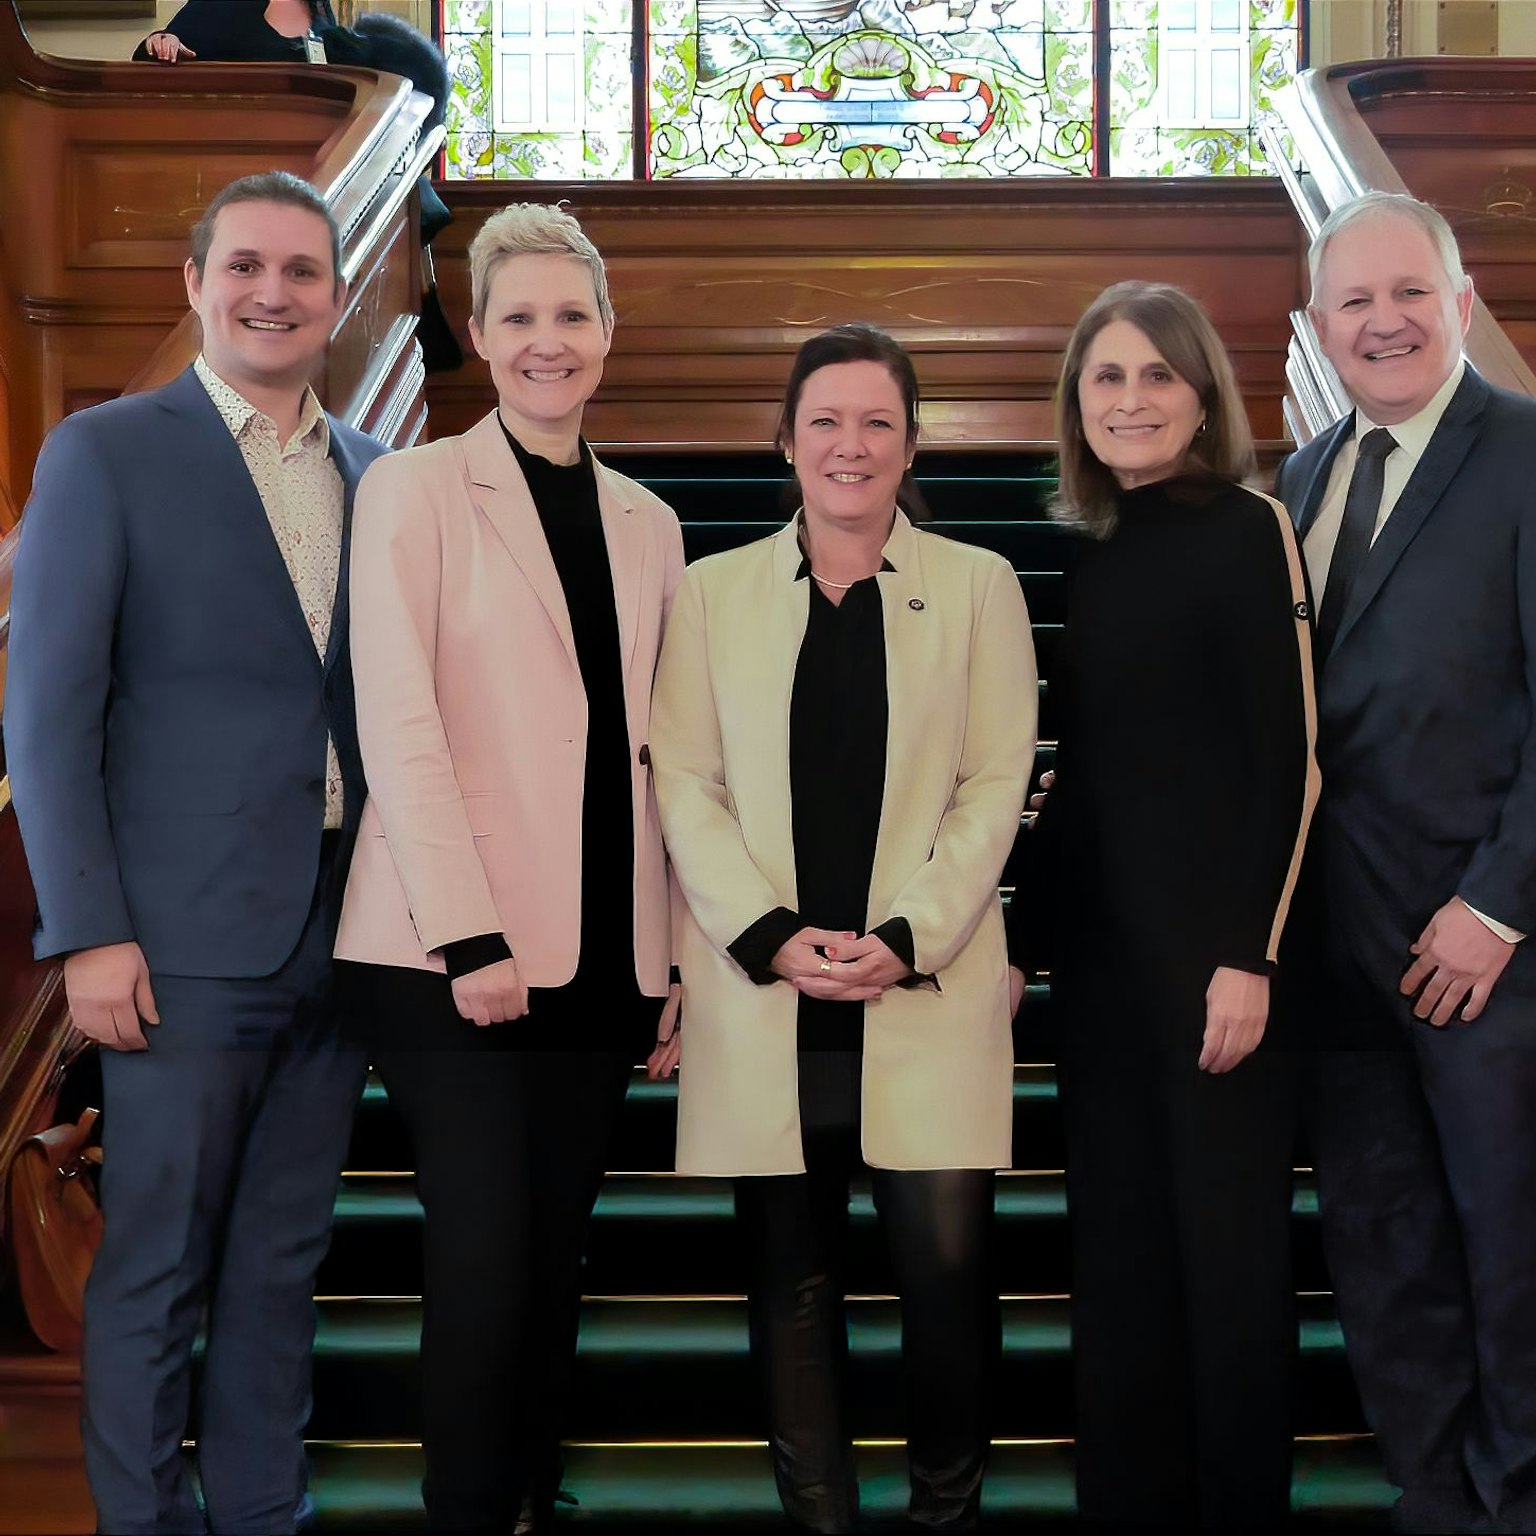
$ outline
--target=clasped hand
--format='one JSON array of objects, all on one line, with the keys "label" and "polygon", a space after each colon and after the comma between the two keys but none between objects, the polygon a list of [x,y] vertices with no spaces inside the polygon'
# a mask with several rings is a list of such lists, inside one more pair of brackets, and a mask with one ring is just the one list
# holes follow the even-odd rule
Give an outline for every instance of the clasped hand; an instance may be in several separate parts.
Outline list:
[{"label": "clasped hand", "polygon": [[865,1001],[877,999],[888,988],[912,974],[912,970],[882,940],[872,934],[861,937],[850,931],[834,931],[806,926],[779,948],[769,968],[807,996],[840,1001]]},{"label": "clasped hand", "polygon": [[1415,1016],[1439,1028],[1451,1023],[1459,1007],[1462,1021],[1471,1022],[1481,1014],[1494,987],[1513,954],[1515,946],[1492,932],[1460,897],[1454,897],[1434,914],[1411,950],[1415,958],[1401,980],[1400,991],[1407,998],[1419,993],[1413,1009]]}]

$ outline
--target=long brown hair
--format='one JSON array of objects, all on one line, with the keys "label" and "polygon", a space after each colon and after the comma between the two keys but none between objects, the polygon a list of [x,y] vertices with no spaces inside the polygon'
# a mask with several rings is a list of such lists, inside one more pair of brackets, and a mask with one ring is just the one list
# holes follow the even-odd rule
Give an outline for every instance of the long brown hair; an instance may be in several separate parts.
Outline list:
[{"label": "long brown hair", "polygon": [[1187,452],[1185,467],[1234,482],[1250,479],[1257,469],[1251,431],[1229,358],[1209,318],[1194,298],[1169,284],[1125,280],[1103,291],[1078,321],[1065,352],[1054,405],[1059,454],[1059,485],[1051,505],[1052,516],[1102,539],[1114,530],[1121,491],[1112,473],[1091,450],[1083,432],[1079,384],[1088,351],[1097,335],[1108,325],[1122,319],[1139,329],[1177,376],[1194,388],[1206,416],[1201,431]]}]

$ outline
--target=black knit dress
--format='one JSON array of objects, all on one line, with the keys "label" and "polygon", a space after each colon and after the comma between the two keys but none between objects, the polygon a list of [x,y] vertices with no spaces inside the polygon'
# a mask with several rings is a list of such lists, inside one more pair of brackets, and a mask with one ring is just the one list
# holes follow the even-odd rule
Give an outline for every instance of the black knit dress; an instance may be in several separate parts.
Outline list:
[{"label": "black knit dress", "polygon": [[1295,1096],[1294,1053],[1273,1048],[1286,1029],[1275,986],[1262,1048],[1223,1075],[1198,1070],[1209,985],[1218,966],[1267,975],[1274,968],[1306,823],[1310,677],[1305,593],[1290,523],[1270,502],[1209,476],[1156,483],[1122,495],[1116,531],[1085,550],[1077,568],[1061,661],[1050,683],[1059,726],[1058,778],[1035,834],[1023,912],[1026,929],[1050,923],[1051,1007],[1061,1030],[1059,1075],[1073,1244],[1072,1329],[1077,1398],[1076,1473],[1080,1516],[1104,1527],[1163,1525],[1250,1530],[1281,1527],[1289,1517],[1295,1327],[1289,1243]]}]

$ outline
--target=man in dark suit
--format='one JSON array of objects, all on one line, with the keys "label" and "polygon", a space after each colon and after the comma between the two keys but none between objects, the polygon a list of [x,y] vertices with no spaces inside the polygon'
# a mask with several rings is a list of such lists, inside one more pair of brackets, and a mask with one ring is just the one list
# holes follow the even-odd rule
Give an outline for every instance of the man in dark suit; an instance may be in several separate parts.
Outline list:
[{"label": "man in dark suit", "polygon": [[1399,1529],[1536,1531],[1536,954],[1524,937],[1536,922],[1536,402],[1489,386],[1461,357],[1473,296],[1450,229],[1435,211],[1404,196],[1373,193],[1333,213],[1313,243],[1311,320],[1356,409],[1283,464],[1275,489],[1297,521],[1316,599],[1322,797],[1318,833],[1327,923],[1328,1036],[1316,1059],[1310,1120],[1324,1231],[1349,1357],[1390,1477],[1404,1490],[1394,1515]]},{"label": "man in dark suit", "polygon": [[[292,1532],[303,1515],[314,1273],[322,1256],[364,1062],[339,1034],[330,963],[343,876],[364,797],[347,642],[346,551],[353,487],[381,446],[323,413],[309,386],[345,301],[336,224],[314,188],[282,172],[225,187],[194,230],[185,279],[204,334],[198,363],[163,389],[81,411],[53,431],[39,458],[16,565],[4,726],[12,791],[38,899],[37,956],[61,956],[74,1023],[103,1046],[105,1235],[87,1293],[84,1438],[100,1530],[115,1532]],[[193,1338],[207,1319],[200,1412],[190,1415]],[[199,1510],[180,1444],[195,1432],[206,1516]]]}]

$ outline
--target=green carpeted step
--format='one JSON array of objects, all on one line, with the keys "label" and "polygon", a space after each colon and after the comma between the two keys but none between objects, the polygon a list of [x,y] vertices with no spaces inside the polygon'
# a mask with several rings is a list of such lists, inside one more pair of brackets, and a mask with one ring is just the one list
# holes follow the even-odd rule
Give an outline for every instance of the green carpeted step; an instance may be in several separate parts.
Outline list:
[{"label": "green carpeted step", "polygon": [[[609,1536],[637,1530],[742,1533],[784,1530],[765,1445],[689,1443],[668,1445],[573,1445],[567,1450],[565,1484],[579,1501],[562,1522],[581,1536]],[[320,1443],[311,1444],[317,1532],[425,1530],[419,1507],[420,1451],[415,1446]],[[1371,1529],[1380,1526],[1393,1497],[1370,1441],[1348,1439],[1299,1441],[1291,1505],[1303,1527]],[[982,1530],[995,1533],[1069,1528],[1074,1506],[1070,1444],[995,1444],[984,1493]],[[869,1529],[900,1530],[908,1496],[904,1446],[859,1446],[861,1497]]]},{"label": "green carpeted step", "polygon": [[[762,1433],[762,1410],[749,1352],[746,1302],[740,1298],[590,1298],[583,1308],[573,1439],[610,1441],[688,1439],[705,1427],[717,1439],[751,1438]],[[409,1440],[420,1436],[416,1389],[420,1312],[418,1301],[323,1301],[317,1338],[312,1435],[324,1439]],[[1000,1438],[1035,1440],[1072,1434],[1069,1304],[1063,1297],[1005,1298],[1003,1344],[994,1432]],[[849,1405],[851,1430],[859,1439],[901,1438],[905,1432],[898,1303],[890,1297],[854,1297],[848,1304],[850,1346]],[[1358,1432],[1364,1428],[1329,1297],[1302,1298],[1297,1425],[1309,1434]]]},{"label": "green carpeted step", "polygon": [[[745,1258],[734,1218],[731,1181],[658,1175],[616,1175],[608,1179],[598,1202],[590,1237],[583,1289],[593,1295],[735,1295],[746,1290]],[[329,1296],[413,1296],[421,1294],[420,1211],[410,1177],[352,1176],[343,1180],[331,1250],[321,1270],[316,1293]],[[1070,1276],[1064,1181],[1058,1173],[1012,1173],[997,1178],[998,1281],[1004,1294],[1039,1295],[1068,1293]],[[847,1286],[852,1294],[886,1294],[896,1288],[867,1183],[856,1185],[852,1202]],[[1297,1176],[1293,1226],[1297,1287],[1304,1292],[1328,1290],[1318,1239],[1315,1191],[1308,1175]]]},{"label": "green carpeted step", "polygon": [[[628,1089],[625,1109],[611,1163],[613,1170],[633,1172],[666,1172],[674,1163],[677,1081],[651,1083],[638,1069]],[[1016,1165],[1027,1168],[1058,1168],[1062,1161],[1061,1132],[1053,1069],[1042,1064],[1016,1067],[1014,1095],[1014,1151]],[[378,1078],[370,1078],[355,1123],[347,1167],[354,1172],[400,1172],[414,1167],[408,1138]],[[1033,1027],[1045,1029],[1049,1011],[1048,988],[1033,988],[1027,1009]]]}]

